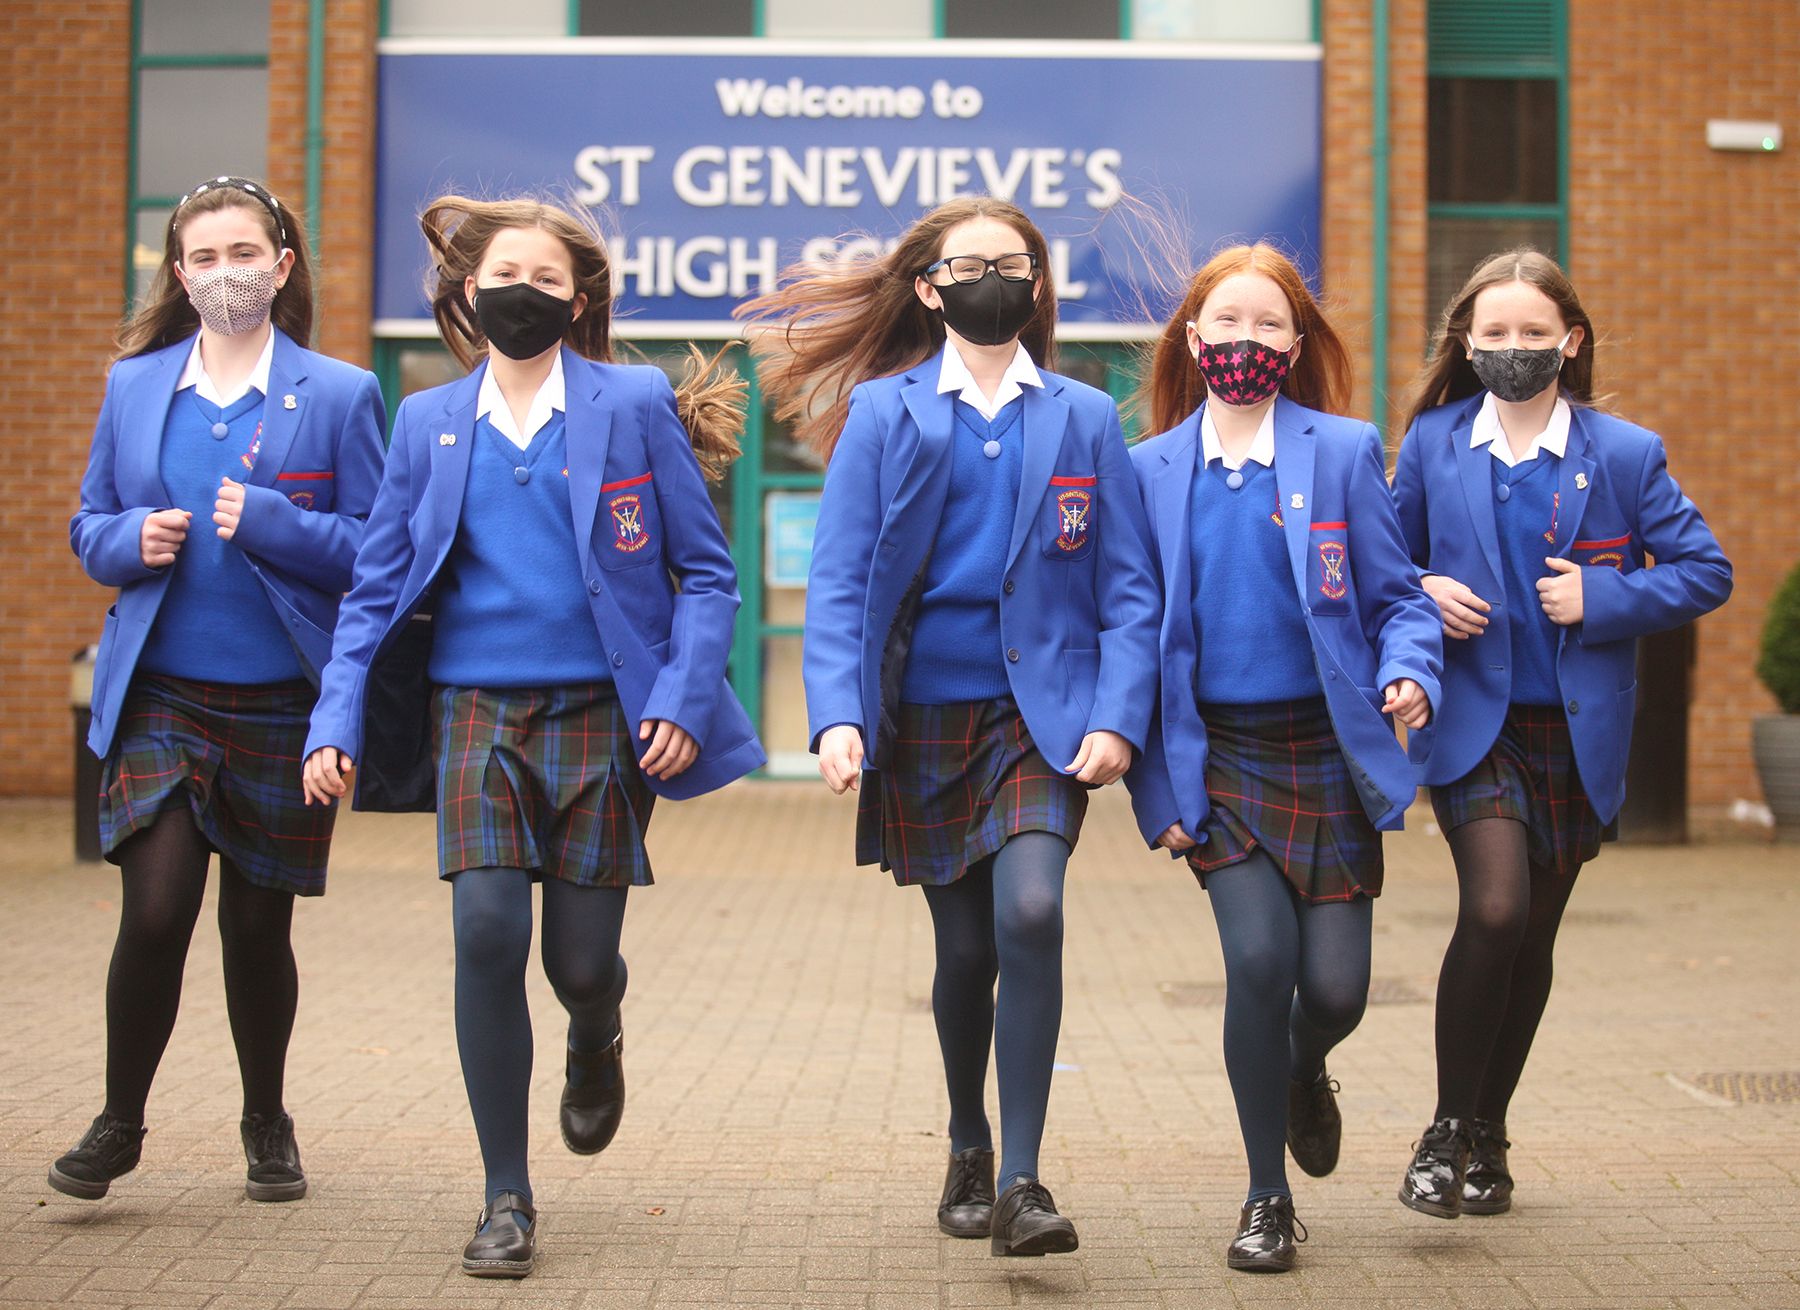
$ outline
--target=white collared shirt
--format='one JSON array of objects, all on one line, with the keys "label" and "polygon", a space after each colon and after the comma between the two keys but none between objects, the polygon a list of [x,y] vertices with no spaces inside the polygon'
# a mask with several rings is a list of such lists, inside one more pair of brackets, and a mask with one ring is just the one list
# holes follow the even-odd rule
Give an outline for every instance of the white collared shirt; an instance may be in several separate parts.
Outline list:
[{"label": "white collared shirt", "polygon": [[1043,388],[1043,381],[1023,343],[1017,343],[1015,353],[1002,376],[991,401],[982,391],[958,351],[947,339],[943,350],[937,388],[938,394],[955,393],[991,422],[1001,408],[1020,395],[1024,385]]},{"label": "white collared shirt", "polygon": [[535,395],[527,415],[523,432],[518,426],[495,377],[490,363],[485,365],[477,401],[477,420],[486,416],[494,428],[521,450],[526,449],[537,433],[551,421],[554,412],[566,412],[566,387],[561,355],[559,351],[553,358],[551,369]]},{"label": "white collared shirt", "polygon": [[1265,467],[1272,467],[1274,458],[1274,406],[1270,405],[1264,414],[1256,434],[1244,458],[1235,462],[1226,456],[1210,408],[1203,408],[1201,422],[1202,463],[1209,466],[1214,459],[1220,460],[1228,470],[1240,469],[1245,462],[1253,461]]},{"label": "white collared shirt", "polygon": [[1508,468],[1535,460],[1541,450],[1561,459],[1566,450],[1571,420],[1571,410],[1566,400],[1558,395],[1545,429],[1535,437],[1524,454],[1515,458],[1500,421],[1495,397],[1491,392],[1485,394],[1483,402],[1473,422],[1470,445],[1474,449],[1486,444],[1493,456]]},{"label": "white collared shirt", "polygon": [[195,335],[194,343],[176,387],[177,392],[194,386],[197,395],[223,409],[236,402],[253,389],[266,397],[268,390],[275,334],[272,326],[260,355],[253,369],[229,395],[222,394],[206,370],[201,354],[199,333]]}]

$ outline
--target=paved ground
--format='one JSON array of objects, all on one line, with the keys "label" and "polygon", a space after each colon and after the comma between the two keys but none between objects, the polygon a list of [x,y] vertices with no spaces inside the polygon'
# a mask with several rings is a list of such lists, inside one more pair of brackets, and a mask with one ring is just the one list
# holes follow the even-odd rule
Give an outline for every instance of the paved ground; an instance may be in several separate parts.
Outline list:
[{"label": "paved ground", "polygon": [[[116,920],[116,873],[68,863],[68,810],[19,802],[1,804],[0,1141],[0,1305],[77,1307],[943,1306],[1034,1304],[1193,1307],[1267,1303],[1369,1307],[1800,1307],[1800,1105],[1736,1102],[1680,1081],[1704,1073],[1787,1074],[1800,1069],[1800,854],[1771,847],[1612,848],[1585,874],[1561,942],[1559,984],[1512,1120],[1520,1204],[1511,1216],[1444,1223],[1403,1210],[1392,1193],[1432,1102],[1430,989],[1454,911],[1445,845],[1426,831],[1395,839],[1376,928],[1377,1005],[1333,1062],[1347,1122],[1343,1163],[1328,1181],[1298,1180],[1297,1205],[1312,1234],[1298,1273],[1276,1279],[1229,1273],[1222,1263],[1245,1176],[1219,1050],[1219,951],[1204,897],[1186,875],[1138,849],[1116,788],[1097,799],[1069,891],[1068,1000],[1044,1176],[1082,1233],[1076,1256],[1009,1262],[935,1232],[945,1107],[928,1005],[931,935],[921,898],[849,866],[851,808],[811,786],[763,783],[658,812],[651,845],[663,885],[635,896],[627,927],[630,1106],[617,1142],[600,1158],[568,1155],[553,1127],[561,1061],[542,1058],[534,1086],[534,1179],[544,1220],[541,1270],[523,1285],[480,1283],[459,1275],[454,1262],[480,1203],[478,1163],[451,1037],[448,892],[435,881],[429,819],[349,815],[341,828],[330,895],[296,915],[304,991],[288,1084],[313,1191],[299,1204],[259,1205],[242,1197],[235,1077],[210,923],[197,934],[183,1015],[154,1093],[144,1164],[101,1203],[73,1202],[44,1186],[46,1164],[79,1135],[100,1102],[102,980]],[[540,1053],[560,1049],[559,1011],[537,973],[532,994]]]}]

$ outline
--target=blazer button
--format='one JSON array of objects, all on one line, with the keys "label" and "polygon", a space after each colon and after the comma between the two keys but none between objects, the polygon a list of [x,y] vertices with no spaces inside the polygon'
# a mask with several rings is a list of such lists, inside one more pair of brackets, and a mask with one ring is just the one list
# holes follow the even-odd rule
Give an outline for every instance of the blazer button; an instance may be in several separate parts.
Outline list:
[{"label": "blazer button", "polygon": [[1579,702],[1574,700],[1568,701],[1568,713],[1575,714],[1579,712]]},{"label": "blazer button", "polygon": [[1017,648],[1009,648],[1007,652],[1007,659],[1011,662],[1017,662],[1020,658],[1020,653]]},{"label": "blazer button", "polygon": [[590,578],[588,582],[588,587],[591,594],[599,594],[601,590],[601,582],[596,578]]},{"label": "blazer button", "polygon": [[1015,590],[1015,584],[1013,580],[1009,579],[1005,581],[1003,589],[1005,594],[1013,594]]},{"label": "blazer button", "polygon": [[612,662],[615,667],[622,667],[624,661],[624,657],[622,653],[615,653],[612,657]]}]

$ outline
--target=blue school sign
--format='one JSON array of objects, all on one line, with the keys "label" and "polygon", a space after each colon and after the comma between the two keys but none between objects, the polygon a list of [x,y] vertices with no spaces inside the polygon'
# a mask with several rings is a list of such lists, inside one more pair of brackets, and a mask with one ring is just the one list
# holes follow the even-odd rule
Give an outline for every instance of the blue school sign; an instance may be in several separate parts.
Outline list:
[{"label": "blue school sign", "polygon": [[575,39],[550,43],[384,41],[379,74],[376,313],[382,336],[429,332],[421,284],[426,260],[415,214],[445,190],[491,196],[542,191],[593,207],[612,248],[623,334],[668,337],[723,335],[740,300],[771,287],[779,269],[800,258],[828,259],[886,247],[917,215],[954,196],[987,192],[1013,199],[1047,232],[1067,336],[1111,337],[1166,314],[1170,284],[1221,241],[1271,236],[1293,251],[1309,273],[1318,267],[1321,149],[1318,46],[1187,46],[1156,43],[930,42],[839,47],[767,41],[631,41]]}]

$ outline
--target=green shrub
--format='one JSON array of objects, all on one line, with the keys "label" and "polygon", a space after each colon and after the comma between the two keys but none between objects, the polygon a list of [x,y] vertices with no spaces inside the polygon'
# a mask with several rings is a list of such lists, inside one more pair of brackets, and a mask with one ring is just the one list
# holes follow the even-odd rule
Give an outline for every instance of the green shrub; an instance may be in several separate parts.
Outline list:
[{"label": "green shrub", "polygon": [[1800,567],[1795,567],[1770,601],[1765,617],[1760,656],[1756,668],[1757,675],[1776,698],[1784,714],[1800,714]]}]

